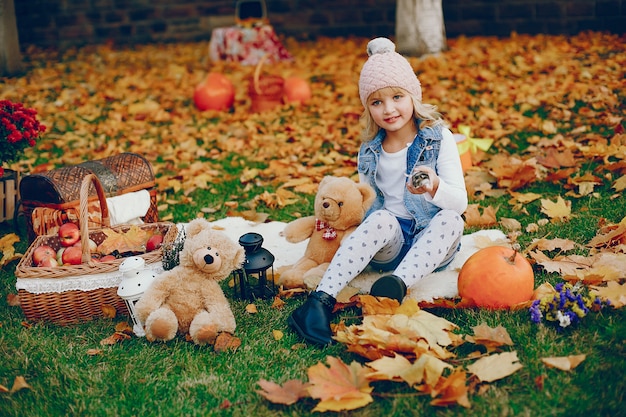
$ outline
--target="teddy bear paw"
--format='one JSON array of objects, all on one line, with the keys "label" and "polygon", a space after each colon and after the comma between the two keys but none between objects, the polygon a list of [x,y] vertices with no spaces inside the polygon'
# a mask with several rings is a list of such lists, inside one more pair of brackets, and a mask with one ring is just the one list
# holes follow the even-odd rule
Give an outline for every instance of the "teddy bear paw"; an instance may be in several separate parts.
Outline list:
[{"label": "teddy bear paw", "polygon": [[178,329],[177,322],[175,316],[173,319],[166,314],[162,315],[158,314],[154,314],[148,317],[145,328],[146,334],[146,339],[151,342],[156,341],[163,341],[163,342],[171,340],[175,337]]},{"label": "teddy bear paw", "polygon": [[210,345],[214,344],[218,336],[218,328],[217,324],[210,324],[202,327],[198,329],[195,333],[191,335],[194,342],[200,345],[210,344]]}]

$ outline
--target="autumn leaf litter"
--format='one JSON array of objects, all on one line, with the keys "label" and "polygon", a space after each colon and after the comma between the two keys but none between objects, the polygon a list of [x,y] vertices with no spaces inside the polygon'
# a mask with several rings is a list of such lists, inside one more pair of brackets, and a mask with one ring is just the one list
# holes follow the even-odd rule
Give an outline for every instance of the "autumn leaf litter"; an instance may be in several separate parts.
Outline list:
[{"label": "autumn leaf litter", "polygon": [[[183,190],[176,199],[161,197],[160,206],[193,203],[192,192],[232,177],[216,161],[234,154],[266,167],[244,169],[239,181],[258,187],[273,185],[277,191],[261,193],[250,201],[226,200],[227,207],[263,205],[280,210],[315,192],[317,183],[325,175],[354,176],[360,130],[359,119],[361,110],[356,87],[367,39],[320,39],[316,42],[285,41],[296,62],[275,64],[268,71],[286,76],[295,74],[310,81],[314,95],[308,106],[282,106],[273,112],[250,114],[246,86],[253,69],[226,63],[208,63],[205,42],[118,48],[106,44],[66,52],[60,61],[54,51],[28,50],[30,70],[24,77],[2,80],[3,98],[35,107],[49,130],[40,144],[15,166],[25,172],[36,172],[83,162],[85,155],[109,156],[124,151],[141,153],[154,164],[159,190],[170,195]],[[474,37],[449,40],[449,50],[431,58],[409,58],[424,87],[425,100],[437,105],[454,130],[461,124],[470,125],[474,136],[494,139],[494,152],[473,154],[474,164],[465,177],[471,200],[479,202],[490,196],[510,195],[509,204],[523,213],[528,202],[539,200],[544,222],[567,222],[573,215],[570,200],[593,196],[598,185],[608,184],[618,205],[626,185],[626,136],[623,129],[622,92],[626,57],[619,36],[585,32],[574,37],[513,35],[506,39]],[[309,369],[309,382],[287,381],[283,385],[261,380],[259,393],[272,402],[289,405],[307,396],[319,400],[314,411],[336,411],[360,408],[372,402],[372,381],[387,379],[404,383],[433,398],[431,404],[471,406],[467,396],[473,387],[506,377],[522,367],[506,329],[481,325],[463,339],[453,331],[457,326],[411,305],[382,306],[361,296],[361,305],[370,307],[361,324],[335,328],[336,339],[370,362],[345,364],[333,356]],[[585,283],[617,308],[626,304],[626,290],[623,283],[626,246],[626,217],[620,223],[601,225],[593,241],[576,243],[547,238],[533,244],[527,255],[548,271],[557,272],[567,280]],[[208,70],[225,73],[237,88],[234,111],[198,113],[193,107],[191,94]],[[465,216],[469,226],[497,225],[497,207],[471,204]],[[553,200],[523,190],[536,181],[558,184],[566,192]],[[570,372],[586,358],[584,354],[561,358],[543,358],[544,364]],[[467,367],[456,358],[453,347],[469,342],[483,347]],[[15,237],[7,234],[0,241],[3,266],[21,256],[14,251]],[[522,131],[529,132],[524,150],[512,145],[510,135]],[[128,329],[118,330],[101,344],[118,343],[128,337]],[[581,173],[581,168],[593,160],[604,162],[594,173]],[[30,387],[22,378],[10,389],[0,385],[0,391],[13,392]],[[586,257],[565,253],[577,246],[590,250]],[[508,220],[505,227],[513,233],[521,233],[520,225]],[[539,231],[542,224],[528,224],[525,231]],[[101,354],[96,348],[89,355]]]}]

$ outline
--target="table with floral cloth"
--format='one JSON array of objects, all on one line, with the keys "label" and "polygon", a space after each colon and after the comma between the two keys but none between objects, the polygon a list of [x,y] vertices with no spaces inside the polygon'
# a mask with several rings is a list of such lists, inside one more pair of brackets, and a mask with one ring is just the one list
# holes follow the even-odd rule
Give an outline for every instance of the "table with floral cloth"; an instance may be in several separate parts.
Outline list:
[{"label": "table with floral cloth", "polygon": [[253,27],[240,27],[236,26],[217,28],[212,31],[209,49],[209,56],[212,61],[219,61],[238,62],[244,65],[256,65],[263,56],[267,55],[266,62],[269,63],[283,61],[289,61],[293,59],[292,55],[288,51],[281,42],[271,25],[261,25]]}]

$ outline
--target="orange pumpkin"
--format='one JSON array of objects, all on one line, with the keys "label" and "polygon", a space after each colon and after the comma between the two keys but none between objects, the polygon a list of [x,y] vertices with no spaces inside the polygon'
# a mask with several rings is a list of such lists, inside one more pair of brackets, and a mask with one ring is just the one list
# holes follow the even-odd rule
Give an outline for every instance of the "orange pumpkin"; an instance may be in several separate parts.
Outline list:
[{"label": "orange pumpkin", "polygon": [[220,73],[213,72],[208,74],[206,78],[199,84],[195,87],[193,99],[195,104],[199,111],[212,110],[218,110],[222,111],[230,109],[234,105],[235,91],[234,86],[227,77]]},{"label": "orange pumpkin", "polygon": [[307,81],[301,78],[295,76],[291,76],[286,79],[284,83],[284,93],[286,101],[292,103],[305,103],[309,101],[312,94],[310,86]]},{"label": "orange pumpkin", "polygon": [[501,246],[492,246],[481,249],[472,255],[461,268],[458,279],[458,291],[464,302],[470,305],[492,309],[503,309],[508,308],[531,299],[534,289],[534,273],[532,267],[528,261],[514,249]]}]

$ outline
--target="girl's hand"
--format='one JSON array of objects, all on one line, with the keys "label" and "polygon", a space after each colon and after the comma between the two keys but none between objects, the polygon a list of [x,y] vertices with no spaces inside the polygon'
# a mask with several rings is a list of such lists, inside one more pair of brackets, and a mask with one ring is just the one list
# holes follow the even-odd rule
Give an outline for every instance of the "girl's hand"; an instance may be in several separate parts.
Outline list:
[{"label": "girl's hand", "polygon": [[414,194],[423,194],[427,192],[434,197],[440,181],[434,170],[426,166],[417,166],[413,171],[407,182],[407,187],[408,191]]}]

